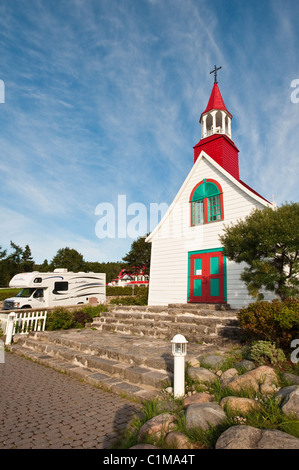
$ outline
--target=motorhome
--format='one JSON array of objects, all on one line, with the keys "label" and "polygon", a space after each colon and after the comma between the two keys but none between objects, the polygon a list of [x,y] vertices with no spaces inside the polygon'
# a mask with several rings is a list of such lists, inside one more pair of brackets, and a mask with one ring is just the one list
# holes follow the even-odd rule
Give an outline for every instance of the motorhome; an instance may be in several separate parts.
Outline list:
[{"label": "motorhome", "polygon": [[55,269],[54,272],[42,273],[37,271],[17,274],[10,280],[9,287],[14,288],[21,288],[21,290],[15,297],[9,298],[4,300],[2,310],[9,310],[31,308],[39,308],[85,304],[96,298],[99,303],[103,303],[106,299],[106,273],[88,273],[80,272],[78,273],[70,272],[66,269]]}]

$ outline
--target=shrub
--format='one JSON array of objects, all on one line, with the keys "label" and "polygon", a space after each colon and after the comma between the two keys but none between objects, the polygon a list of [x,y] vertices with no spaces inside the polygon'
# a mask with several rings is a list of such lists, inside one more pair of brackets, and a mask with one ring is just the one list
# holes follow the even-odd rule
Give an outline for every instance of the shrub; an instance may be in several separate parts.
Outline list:
[{"label": "shrub", "polygon": [[245,339],[254,340],[261,340],[275,342],[277,346],[286,349],[290,349],[290,344],[293,339],[299,338],[299,300],[292,299],[288,299],[283,301],[275,300],[271,302],[265,302],[267,301],[252,303],[246,308],[241,309],[238,315],[239,322],[244,334]]},{"label": "shrub", "polygon": [[46,330],[68,329],[73,327],[73,312],[67,310],[63,308],[58,308],[53,311],[49,313],[48,312],[46,323]]},{"label": "shrub", "polygon": [[122,305],[147,305],[148,296],[147,291],[145,295],[128,296],[124,296],[117,298],[111,300],[110,302],[111,304]]},{"label": "shrub", "polygon": [[285,361],[286,359],[284,352],[279,348],[277,348],[275,344],[268,341],[264,341],[260,340],[253,343],[253,344],[250,350],[250,358],[259,365],[261,365],[269,362],[273,365],[281,361]]},{"label": "shrub", "polygon": [[103,305],[99,305],[95,306],[86,305],[79,308],[73,311],[67,310],[66,308],[60,307],[47,314],[46,327],[47,330],[67,329],[74,328],[84,328],[87,323],[91,322],[94,317],[99,316],[102,311],[106,311],[107,307]]},{"label": "shrub", "polygon": [[132,285],[122,287],[120,286],[107,286],[106,289],[106,293],[107,297],[112,296],[123,296],[142,295],[146,292],[148,292],[148,287]]}]

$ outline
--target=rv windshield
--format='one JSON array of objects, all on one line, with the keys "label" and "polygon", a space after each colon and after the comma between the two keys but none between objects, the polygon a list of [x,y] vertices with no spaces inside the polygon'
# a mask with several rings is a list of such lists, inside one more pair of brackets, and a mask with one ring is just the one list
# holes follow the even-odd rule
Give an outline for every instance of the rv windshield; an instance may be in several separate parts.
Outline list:
[{"label": "rv windshield", "polygon": [[17,297],[22,297],[26,298],[31,296],[36,289],[34,288],[25,288],[21,290],[16,296]]}]

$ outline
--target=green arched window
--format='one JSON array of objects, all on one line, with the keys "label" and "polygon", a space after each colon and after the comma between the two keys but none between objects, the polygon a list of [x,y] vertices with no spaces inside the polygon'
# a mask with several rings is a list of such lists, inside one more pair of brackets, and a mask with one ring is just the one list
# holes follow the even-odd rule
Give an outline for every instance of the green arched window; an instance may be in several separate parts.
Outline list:
[{"label": "green arched window", "polygon": [[219,183],[214,180],[205,179],[195,187],[192,192],[190,197],[191,211],[191,225],[193,226],[211,222],[218,221],[223,219],[223,198],[222,189]]}]

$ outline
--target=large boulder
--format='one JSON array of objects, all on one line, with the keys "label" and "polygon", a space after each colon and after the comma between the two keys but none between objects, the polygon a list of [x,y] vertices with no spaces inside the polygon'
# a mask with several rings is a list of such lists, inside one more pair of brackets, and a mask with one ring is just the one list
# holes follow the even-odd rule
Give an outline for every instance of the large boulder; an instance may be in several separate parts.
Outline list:
[{"label": "large boulder", "polygon": [[291,415],[294,414],[299,420],[299,385],[295,385],[291,386],[285,387],[279,390],[275,395],[275,396],[280,402],[282,411],[287,415]]},{"label": "large boulder", "polygon": [[186,413],[186,425],[187,429],[199,427],[204,431],[208,430],[212,426],[216,426],[222,423],[227,417],[225,413],[221,407],[217,403],[213,402],[203,403],[193,404],[188,407]]},{"label": "large boulder", "polygon": [[249,360],[243,360],[234,364],[234,367],[237,369],[242,369],[247,371],[255,369],[256,367],[254,362]]},{"label": "large boulder", "polygon": [[203,392],[199,392],[185,398],[184,401],[184,407],[186,407],[192,404],[199,403],[207,402],[211,402],[213,401],[213,397],[209,393]]},{"label": "large boulder", "polygon": [[143,425],[140,429],[138,435],[138,443],[142,442],[148,436],[152,436],[155,440],[159,440],[162,436],[167,434],[170,430],[171,425],[176,419],[174,415],[167,413],[163,413],[156,416],[151,419],[145,423]]},{"label": "large boulder", "polygon": [[130,448],[131,449],[142,449],[140,450],[150,449],[154,450],[155,449],[159,449],[158,447],[150,444],[137,444]]},{"label": "large boulder", "polygon": [[232,396],[229,396],[224,398],[220,401],[220,405],[224,410],[226,406],[233,412],[237,412],[246,414],[247,413],[255,409],[260,411],[261,407],[261,404],[256,401],[252,399]]},{"label": "large boulder", "polygon": [[167,434],[165,441],[167,448],[182,449],[189,449],[193,448],[193,446],[186,435],[180,432],[176,431],[171,431],[171,432]]},{"label": "large boulder", "polygon": [[237,370],[236,368],[232,368],[227,370],[221,375],[221,377],[220,381],[222,386],[225,387],[229,385],[233,378],[235,378],[239,375]]},{"label": "large boulder", "polygon": [[266,430],[258,429],[250,426],[238,425],[229,428],[223,433],[221,435],[217,441],[215,448],[218,449],[299,449],[299,439],[284,432],[277,430]]},{"label": "large boulder", "polygon": [[248,390],[252,390],[256,392],[260,391],[263,394],[274,394],[277,389],[278,378],[275,372],[271,367],[265,366],[261,366],[257,368],[249,371],[242,375],[232,377],[226,385],[234,391]]},{"label": "large boulder", "polygon": [[189,377],[201,383],[208,383],[210,384],[218,380],[218,376],[211,371],[205,368],[201,367],[190,367],[188,370]]},{"label": "large boulder", "polygon": [[212,368],[216,370],[221,367],[224,363],[226,359],[222,356],[214,354],[210,355],[208,355],[203,357],[202,362],[207,366]]}]

